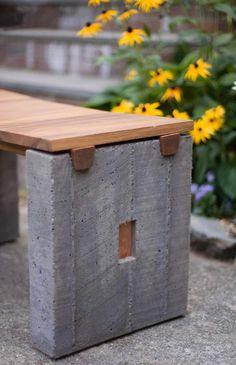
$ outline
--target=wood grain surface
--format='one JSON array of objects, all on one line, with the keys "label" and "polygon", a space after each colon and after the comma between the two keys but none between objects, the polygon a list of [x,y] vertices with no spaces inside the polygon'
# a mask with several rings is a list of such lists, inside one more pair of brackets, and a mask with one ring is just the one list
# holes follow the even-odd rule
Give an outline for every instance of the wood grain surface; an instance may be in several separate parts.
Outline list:
[{"label": "wood grain surface", "polygon": [[155,137],[172,133],[182,133],[190,131],[193,126],[193,122],[188,120],[182,120],[178,119],[115,113],[68,105],[53,102],[45,101],[9,91],[0,90],[0,142],[8,143],[28,149],[35,149],[52,152],[56,152],[68,150],[75,148],[108,144],[119,142]]},{"label": "wood grain surface", "polygon": [[134,224],[135,223],[130,221],[122,224],[120,224],[119,229],[119,259],[124,259],[124,258],[132,256],[133,236]]}]

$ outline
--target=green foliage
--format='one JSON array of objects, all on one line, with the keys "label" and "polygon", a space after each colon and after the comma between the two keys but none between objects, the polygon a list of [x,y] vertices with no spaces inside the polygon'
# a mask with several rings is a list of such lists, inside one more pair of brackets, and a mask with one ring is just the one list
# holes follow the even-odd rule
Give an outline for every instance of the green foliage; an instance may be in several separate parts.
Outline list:
[{"label": "green foliage", "polygon": [[192,202],[193,212],[195,214],[201,215],[210,216],[214,215],[217,216],[219,215],[219,209],[217,205],[217,198],[214,192],[210,192],[203,196],[202,199],[198,202],[196,202],[193,198]]},{"label": "green foliage", "polygon": [[[224,21],[228,29],[223,33],[219,31],[205,32],[202,26],[201,19],[194,19],[191,15],[191,6],[189,1],[170,0],[161,9],[162,14],[171,14],[169,26],[171,34],[178,34],[172,58],[168,61],[162,56],[169,45],[164,39],[154,42],[150,37],[143,46],[118,48],[106,61],[112,64],[121,62],[126,65],[126,70],[135,69],[138,75],[131,81],[124,81],[119,85],[103,92],[90,101],[89,106],[97,108],[109,110],[123,99],[131,100],[135,104],[160,101],[167,86],[179,86],[183,91],[183,97],[180,103],[170,99],[160,105],[165,115],[171,115],[174,109],[187,112],[195,120],[201,117],[205,111],[218,105],[222,105],[226,111],[224,126],[207,143],[194,146],[193,159],[194,159],[193,182],[200,186],[207,183],[207,174],[210,170],[214,175],[213,191],[207,194],[199,201],[193,201],[193,212],[210,216],[222,216],[235,214],[236,210],[236,91],[231,90],[236,77],[236,42],[235,35],[236,7],[233,2],[220,0],[198,0],[194,2],[200,9],[204,8],[206,15],[208,10],[216,17]],[[202,58],[212,65],[211,75],[208,79],[199,78],[195,82],[184,79],[186,70],[190,63],[194,63],[198,58]],[[176,78],[167,85],[148,87],[148,82],[150,78],[150,71],[159,68],[171,71]],[[172,6],[184,3],[185,15],[181,16],[173,16],[171,12]],[[144,27],[146,33],[150,34],[149,27]]]}]

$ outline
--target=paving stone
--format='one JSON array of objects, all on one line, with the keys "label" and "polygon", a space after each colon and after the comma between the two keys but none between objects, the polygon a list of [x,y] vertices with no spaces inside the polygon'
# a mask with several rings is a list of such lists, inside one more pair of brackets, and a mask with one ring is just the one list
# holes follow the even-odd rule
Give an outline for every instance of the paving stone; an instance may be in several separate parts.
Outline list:
[{"label": "paving stone", "polygon": [[225,224],[221,221],[217,219],[198,216],[192,214],[191,221],[191,248],[196,251],[204,254],[205,256],[224,260],[234,260],[236,256],[236,237],[230,233],[230,227]]}]

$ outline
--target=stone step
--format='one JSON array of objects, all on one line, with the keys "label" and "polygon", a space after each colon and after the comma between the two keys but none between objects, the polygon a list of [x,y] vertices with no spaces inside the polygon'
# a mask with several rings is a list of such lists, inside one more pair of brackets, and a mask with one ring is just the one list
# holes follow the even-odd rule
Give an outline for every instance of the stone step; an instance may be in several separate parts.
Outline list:
[{"label": "stone step", "polygon": [[0,5],[33,5],[31,6],[40,5],[66,5],[74,5],[78,6],[79,5],[83,5],[84,7],[85,1],[86,0],[0,0]]},{"label": "stone step", "polygon": [[[22,27],[28,27],[68,29],[74,29],[79,28],[87,21],[93,21],[94,17],[104,9],[110,8],[111,4],[105,3],[98,7],[88,7],[88,2],[85,0],[0,0],[0,6],[5,7],[11,7],[11,13],[18,12],[23,15]],[[167,12],[165,7],[147,14],[141,13],[130,20],[131,24],[138,27],[148,23],[149,28],[154,32],[167,31],[168,25],[174,15],[186,15],[186,6],[181,5],[171,6]],[[218,28],[225,28],[225,17],[212,12],[210,5],[203,8],[196,5],[196,1],[188,0],[191,5],[188,10],[190,18],[197,19],[201,24],[202,29],[211,30]],[[124,8],[122,0],[115,2],[121,12]],[[117,25],[109,23],[109,29],[112,27],[118,29]],[[186,23],[184,27],[186,30]]]},{"label": "stone step", "polygon": [[86,100],[108,87],[119,83],[118,79],[105,79],[90,77],[80,77],[60,75],[54,75],[43,72],[28,71],[19,69],[12,69],[0,68],[0,88],[24,92],[31,94],[40,95],[49,97],[75,101],[81,101]]},{"label": "stone step", "polygon": [[[118,65],[114,68],[108,63],[103,63],[99,65],[95,62],[99,56],[110,56],[115,47],[120,36],[120,32],[104,32],[93,38],[81,38],[76,36],[76,31],[67,30],[37,29],[15,29],[13,30],[0,30],[0,38],[1,56],[0,67],[28,69],[59,74],[73,74],[87,76],[112,77],[121,76],[123,72],[123,65]],[[154,47],[159,43],[163,41],[166,45],[166,53],[171,52],[172,47],[178,40],[178,35],[171,33],[163,33],[159,35],[155,35],[145,43]]]},{"label": "stone step", "polygon": [[[12,0],[0,0],[0,6],[3,9],[10,9],[12,15],[15,12],[22,15],[22,20],[17,24],[23,27],[51,28],[58,29],[79,29],[88,21],[93,21],[97,15],[101,13],[102,10],[110,8],[111,4],[103,4],[97,7],[89,7],[87,0],[75,1],[61,1],[29,0],[14,1]],[[148,21],[149,27],[153,30],[151,31],[161,30],[166,22],[166,17],[165,12],[161,16],[160,11],[156,12],[155,11],[147,15],[142,13],[141,13],[132,18],[131,22],[133,26],[141,26]],[[110,22],[103,27],[106,29],[120,29],[118,25],[114,22]],[[115,3],[121,13],[124,10],[123,1]],[[11,19],[10,17],[8,26],[11,26]]]},{"label": "stone step", "polygon": [[[61,29],[29,28],[24,29],[10,29],[0,30],[0,41],[24,41],[47,42],[55,42],[71,44],[79,44],[110,45],[116,45],[121,33],[116,31],[105,31],[98,34],[98,36],[89,38],[84,38],[76,36],[76,31],[70,30]],[[164,42],[167,46],[176,44],[178,40],[178,35],[175,33],[166,33],[164,32],[159,34],[153,34],[151,38],[149,38],[144,42],[148,45],[156,45],[160,42]],[[187,40],[191,43],[193,42],[193,38],[190,35]]]}]

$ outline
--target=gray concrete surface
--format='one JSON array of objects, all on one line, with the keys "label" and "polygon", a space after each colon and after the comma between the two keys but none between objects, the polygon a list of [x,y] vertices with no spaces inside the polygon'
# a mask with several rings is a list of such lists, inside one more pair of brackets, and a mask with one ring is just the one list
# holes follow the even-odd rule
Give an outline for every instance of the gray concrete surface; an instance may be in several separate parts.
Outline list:
[{"label": "gray concrete surface", "polygon": [[[162,157],[159,140],[140,141],[96,148],[93,165],[88,171],[80,173],[74,170],[69,153],[53,154],[30,150],[26,153],[29,208],[29,234],[30,238],[29,253],[31,308],[31,325],[34,347],[54,358],[59,357],[160,322],[186,314],[188,282],[189,238],[191,167],[192,140],[190,136],[181,136],[178,152],[175,156]],[[119,227],[122,223],[135,221],[134,257],[118,261]]]},{"label": "gray concrete surface", "polygon": [[[185,318],[181,318],[160,324],[124,337],[84,351],[57,361],[59,365],[166,365],[198,365],[234,365],[236,361],[236,274],[236,265],[205,259],[192,253],[190,265],[190,283],[188,313]],[[23,206],[21,210],[21,227],[22,231],[21,238],[17,243],[0,245],[0,365],[48,365],[56,363],[30,347],[29,326],[28,274],[27,257],[26,210]]]}]

